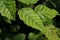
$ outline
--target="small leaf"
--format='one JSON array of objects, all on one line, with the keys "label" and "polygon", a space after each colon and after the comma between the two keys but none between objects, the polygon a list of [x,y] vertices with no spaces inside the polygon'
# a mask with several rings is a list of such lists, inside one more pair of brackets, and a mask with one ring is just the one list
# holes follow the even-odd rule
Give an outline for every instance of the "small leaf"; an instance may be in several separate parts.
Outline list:
[{"label": "small leaf", "polygon": [[52,19],[53,18],[57,15],[58,15],[58,12],[56,10],[48,8],[47,6],[43,5],[38,5],[35,9],[35,10],[38,14],[39,16],[42,15],[46,16],[47,17]]},{"label": "small leaf", "polygon": [[31,33],[30,33],[28,37],[29,39],[30,40],[34,40],[39,36],[37,34]]},{"label": "small leaf", "polygon": [[5,17],[10,20],[15,20],[16,7],[15,0],[0,0],[0,11],[1,15]]},{"label": "small leaf", "polygon": [[44,36],[43,38],[43,34],[41,32],[37,34],[33,33],[30,33],[28,37],[29,39],[30,40],[47,40]]},{"label": "small leaf", "polygon": [[23,3],[28,5],[38,3],[36,2],[40,0],[38,0],[17,0]]},{"label": "small leaf", "polygon": [[25,40],[26,35],[24,34],[16,34],[18,35],[14,36],[14,40]]},{"label": "small leaf", "polygon": [[60,40],[60,39],[57,34],[56,31],[57,33],[55,26],[51,24],[49,25],[47,25],[44,29],[45,36],[50,40]]}]

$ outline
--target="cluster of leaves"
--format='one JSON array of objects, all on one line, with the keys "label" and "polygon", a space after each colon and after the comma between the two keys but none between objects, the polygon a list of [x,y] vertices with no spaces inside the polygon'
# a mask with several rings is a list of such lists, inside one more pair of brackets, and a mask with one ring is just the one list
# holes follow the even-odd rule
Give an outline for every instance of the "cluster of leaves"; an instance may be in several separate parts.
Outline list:
[{"label": "cluster of leaves", "polygon": [[59,26],[60,24],[58,20],[58,23],[56,19],[57,17],[58,15],[60,18],[60,14],[58,13],[60,13],[60,9],[59,4],[60,4],[60,0],[55,1],[57,0],[0,0],[0,40],[60,40],[60,31],[59,33],[60,29]]}]

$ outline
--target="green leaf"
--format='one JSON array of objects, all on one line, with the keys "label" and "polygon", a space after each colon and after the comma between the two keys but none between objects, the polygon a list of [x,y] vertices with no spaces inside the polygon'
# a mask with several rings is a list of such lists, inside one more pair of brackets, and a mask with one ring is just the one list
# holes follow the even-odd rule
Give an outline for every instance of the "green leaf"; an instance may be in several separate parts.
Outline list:
[{"label": "green leaf", "polygon": [[60,28],[56,28],[57,32],[57,34],[60,38]]},{"label": "green leaf", "polygon": [[55,17],[57,14],[58,16],[58,12],[56,10],[48,8],[47,6],[43,5],[38,5],[35,9],[36,13],[37,12],[39,16],[42,15],[43,15],[51,19]]},{"label": "green leaf", "polygon": [[60,39],[57,34],[57,31],[54,25],[50,24],[50,25],[45,26],[44,31],[45,36],[50,40],[60,40]]},{"label": "green leaf", "polygon": [[15,20],[15,16],[16,10],[15,0],[0,0],[0,11],[1,15],[5,17],[10,20]]},{"label": "green leaf", "polygon": [[30,33],[28,37],[29,39],[30,40],[47,40],[47,38],[43,37],[43,34],[41,32],[37,34],[33,33]]},{"label": "green leaf", "polygon": [[36,2],[40,0],[38,0],[17,0],[23,3],[28,5],[38,3]]},{"label": "green leaf", "polygon": [[[22,9],[18,11],[19,18],[22,20],[23,20],[23,22],[29,26],[31,26],[31,27],[41,31],[41,32],[45,34],[46,37],[50,40],[60,40],[60,39],[57,35],[55,30],[55,26],[52,25],[44,26],[42,21],[37,13],[35,12],[30,8],[22,8]],[[52,28],[49,28],[50,27]]]},{"label": "green leaf", "polygon": [[32,26],[30,27],[34,28],[38,30],[42,30],[42,27],[44,27],[42,21],[38,15],[30,8],[22,8],[22,9],[18,11],[18,14],[21,20],[23,20],[23,22],[29,26]]},{"label": "green leaf", "polygon": [[18,34],[14,36],[14,40],[25,40],[26,35],[24,34]]},{"label": "green leaf", "polygon": [[29,39],[30,40],[37,40],[35,39],[39,36],[37,34],[31,33],[30,33],[28,37]]}]

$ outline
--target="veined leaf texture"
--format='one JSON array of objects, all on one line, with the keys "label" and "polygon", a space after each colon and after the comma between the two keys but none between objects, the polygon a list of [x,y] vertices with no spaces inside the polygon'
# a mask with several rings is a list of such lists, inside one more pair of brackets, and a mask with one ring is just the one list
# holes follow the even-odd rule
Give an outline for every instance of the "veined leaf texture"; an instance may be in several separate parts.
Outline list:
[{"label": "veined leaf texture", "polygon": [[39,14],[37,15],[41,15],[39,16],[43,15],[51,19],[55,17],[57,14],[58,16],[58,12],[56,10],[48,8],[47,6],[43,5],[37,5],[39,6],[35,7],[35,11]]},{"label": "veined leaf texture", "polygon": [[[40,19],[40,16],[38,16],[38,13],[37,13],[30,8],[23,8],[18,11],[18,14],[21,20],[26,24],[29,26],[31,26],[31,27],[41,31],[41,32],[45,34],[46,37],[48,38],[49,40],[60,40],[59,37],[57,36],[56,31],[54,31],[55,30],[55,27],[53,25],[50,25],[50,26],[44,26],[42,20]],[[50,31],[50,29],[48,27],[50,27],[51,26],[51,29],[54,29],[54,30],[52,30]],[[51,38],[54,37],[53,39]],[[54,36],[53,34],[55,34]],[[52,35],[53,35],[53,36]],[[51,36],[52,36],[52,37]]]},{"label": "veined leaf texture", "polygon": [[42,21],[38,15],[32,10],[34,9],[28,8],[22,8],[22,9],[18,11],[18,16],[19,14],[20,19],[24,21],[24,23],[30,26],[33,26],[31,27],[39,30],[42,30],[43,25]]},{"label": "veined leaf texture", "polygon": [[17,0],[23,3],[28,5],[38,3],[36,2],[40,0],[38,0]]},{"label": "veined leaf texture", "polygon": [[0,0],[0,11],[1,15],[9,19],[10,20],[15,20],[16,6],[15,1],[16,0]]}]

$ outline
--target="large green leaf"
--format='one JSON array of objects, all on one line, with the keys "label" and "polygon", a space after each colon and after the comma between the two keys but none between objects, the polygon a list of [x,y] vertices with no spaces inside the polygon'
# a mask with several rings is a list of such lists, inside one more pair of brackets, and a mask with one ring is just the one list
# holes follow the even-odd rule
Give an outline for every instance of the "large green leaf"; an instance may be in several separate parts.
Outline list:
[{"label": "large green leaf", "polygon": [[40,0],[38,0],[17,0],[23,3],[28,5],[38,3],[36,2]]},{"label": "large green leaf", "polygon": [[37,12],[39,16],[43,15],[51,19],[55,17],[57,14],[58,16],[58,12],[56,10],[48,8],[47,6],[43,5],[38,5],[35,9],[36,13]]},{"label": "large green leaf", "polygon": [[23,20],[26,25],[27,23],[27,25],[32,27],[33,28],[40,30],[42,30],[43,25],[42,21],[38,15],[30,8],[22,8],[22,9],[18,11],[18,14],[21,20]]},{"label": "large green leaf", "polygon": [[15,18],[16,9],[15,0],[0,0],[0,11],[1,15],[5,17],[10,20],[14,20]]}]

